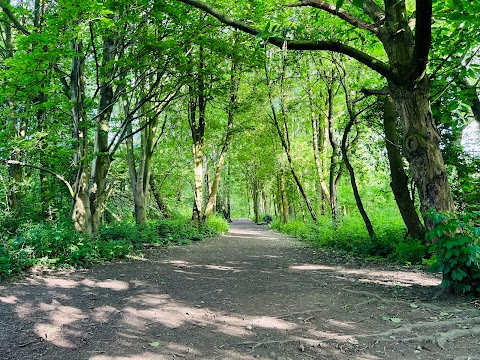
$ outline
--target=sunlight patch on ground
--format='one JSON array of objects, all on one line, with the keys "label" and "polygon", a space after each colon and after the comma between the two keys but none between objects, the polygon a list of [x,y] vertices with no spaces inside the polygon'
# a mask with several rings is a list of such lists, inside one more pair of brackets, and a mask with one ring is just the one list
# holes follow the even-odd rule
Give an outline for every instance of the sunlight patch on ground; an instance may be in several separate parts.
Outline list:
[{"label": "sunlight patch on ground", "polygon": [[163,303],[161,298],[149,308],[145,309],[138,309],[135,304],[139,303],[144,304],[144,300],[151,295],[145,294],[128,300],[132,305],[121,309],[124,316],[123,321],[131,326],[141,329],[154,324],[162,325],[168,328],[177,328],[188,325],[197,326],[201,328],[207,327],[212,328],[212,331],[226,334],[232,336],[243,336],[252,334],[251,329],[256,328],[283,330],[292,330],[298,327],[297,325],[284,320],[269,316],[236,316],[218,311],[214,311],[204,308],[197,308],[183,305],[172,301]]},{"label": "sunlight patch on ground", "polygon": [[17,297],[13,296],[8,296],[6,297],[0,297],[0,301],[7,304],[13,304],[17,303],[18,300]]},{"label": "sunlight patch on ground", "polygon": [[96,287],[110,289],[116,291],[121,291],[128,290],[129,288],[129,283],[124,281],[107,279],[109,280],[98,282],[97,281]]},{"label": "sunlight patch on ground", "polygon": [[[211,270],[222,271],[243,272],[241,271],[246,271],[238,267],[221,265],[209,264],[203,265],[193,264],[186,261],[178,260],[166,260],[160,262],[168,265],[172,265],[179,268],[189,268],[187,269],[196,268],[203,268]],[[176,271],[179,272],[184,272],[188,273],[190,272],[182,271]],[[189,274],[198,274],[193,272],[192,272]]]},{"label": "sunlight patch on ground", "polygon": [[294,270],[303,270],[307,271],[316,270],[326,270],[335,271],[337,270],[335,267],[322,265],[312,264],[302,264],[304,265],[300,265],[290,266],[289,269]]},{"label": "sunlight patch on ground", "polygon": [[95,321],[100,323],[104,322],[108,322],[112,315],[119,312],[119,310],[114,307],[107,305],[106,305],[95,308],[93,311],[92,317]]},{"label": "sunlight patch on ground", "polygon": [[80,309],[68,306],[64,306],[53,300],[52,304],[47,304],[43,303],[39,305],[39,309],[47,314],[49,322],[40,322],[35,324],[33,329],[36,334],[45,341],[50,342],[59,347],[72,348],[76,347],[76,345],[67,339],[69,338],[82,336],[80,332],[64,327],[66,325],[88,318]]},{"label": "sunlight patch on ground", "polygon": [[79,284],[77,281],[64,278],[54,277],[46,277],[42,279],[45,284],[49,287],[58,287],[66,289],[76,288]]},{"label": "sunlight patch on ground", "polygon": [[261,236],[256,233],[248,234],[236,234],[228,233],[222,236],[225,238],[245,239],[250,239],[253,235],[255,238],[255,240],[273,240],[278,241],[278,238],[274,236],[267,236],[263,235]]},{"label": "sunlight patch on ground", "polygon": [[291,266],[287,269],[298,271],[327,271],[340,274],[337,278],[342,279],[342,275],[347,276],[351,275],[358,276],[363,276],[359,280],[352,276],[346,278],[354,281],[378,284],[390,286],[398,286],[396,285],[407,286],[417,285],[426,286],[436,286],[441,283],[441,279],[435,277],[420,273],[404,271],[380,270],[360,269],[353,269],[315,264],[304,264]]}]

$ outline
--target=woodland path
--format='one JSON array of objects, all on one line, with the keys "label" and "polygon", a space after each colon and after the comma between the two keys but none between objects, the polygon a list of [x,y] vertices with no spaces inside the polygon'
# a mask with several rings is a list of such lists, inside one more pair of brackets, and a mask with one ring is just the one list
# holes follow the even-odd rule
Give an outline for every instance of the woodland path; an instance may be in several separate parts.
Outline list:
[{"label": "woodland path", "polygon": [[226,235],[185,246],[149,249],[143,257],[99,265],[87,270],[31,275],[15,282],[0,284],[0,359],[28,360],[121,359],[276,359],[480,359],[480,311],[474,302],[463,299],[433,300],[434,288],[440,281],[437,276],[406,268],[361,264],[308,246],[244,219],[235,221]]}]

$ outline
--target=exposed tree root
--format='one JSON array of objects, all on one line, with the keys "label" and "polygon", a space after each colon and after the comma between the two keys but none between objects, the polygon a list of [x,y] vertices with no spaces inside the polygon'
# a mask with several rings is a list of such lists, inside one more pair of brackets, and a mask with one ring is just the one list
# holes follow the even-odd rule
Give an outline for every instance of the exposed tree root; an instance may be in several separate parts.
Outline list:
[{"label": "exposed tree root", "polygon": [[[474,323],[480,323],[480,316],[475,318],[453,319],[433,321],[424,322],[420,322],[412,324],[407,324],[384,332],[365,335],[361,335],[358,337],[387,337],[392,336],[397,334],[413,332],[418,329],[424,328],[441,327],[454,325]],[[477,329],[477,327],[472,328]]]},{"label": "exposed tree root", "polygon": [[454,340],[461,337],[469,336],[480,335],[480,327],[476,327],[469,329],[453,329],[443,333],[439,333],[429,336],[421,336],[409,338],[402,339],[403,342],[412,341],[429,341],[439,346],[443,350],[445,350],[445,346],[446,342]]},{"label": "exposed tree root", "polygon": [[[357,291],[352,289],[344,288],[343,290],[347,292],[353,293],[358,295],[362,295],[371,298],[363,302],[353,305],[356,307],[360,307],[371,303],[376,301],[381,303],[392,304],[396,304],[408,306],[411,302],[407,300],[388,299],[384,298],[377,294],[365,291]],[[432,311],[437,312],[459,313],[466,314],[471,314],[478,315],[479,313],[478,309],[458,308],[447,308],[428,303],[420,302],[415,303],[421,308]]]}]

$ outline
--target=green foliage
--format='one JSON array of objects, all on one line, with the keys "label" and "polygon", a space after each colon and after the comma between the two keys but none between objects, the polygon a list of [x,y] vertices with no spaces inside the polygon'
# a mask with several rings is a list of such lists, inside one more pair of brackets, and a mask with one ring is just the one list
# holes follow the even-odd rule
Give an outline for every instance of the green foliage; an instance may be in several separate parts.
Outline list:
[{"label": "green foliage", "polygon": [[228,225],[222,218],[212,215],[203,226],[197,227],[187,217],[179,217],[154,221],[142,226],[138,226],[133,223],[123,222],[117,222],[102,226],[96,238],[90,239],[80,234],[68,223],[42,223],[34,224],[26,222],[20,226],[12,221],[11,217],[4,214],[0,226],[3,230],[0,239],[0,280],[12,274],[20,273],[34,266],[47,266],[51,267],[66,266],[88,266],[94,263],[127,257],[131,252],[152,244],[164,246],[179,244],[189,244],[193,241],[221,234],[228,231]]},{"label": "green foliage", "polygon": [[435,261],[429,270],[442,272],[444,276],[442,286],[446,287],[458,293],[477,297],[480,293],[480,212],[475,212],[463,214],[447,213],[439,213],[429,209],[427,215],[436,225],[429,231],[428,236],[435,243],[432,247],[432,252],[436,254]]},{"label": "green foliage", "polygon": [[350,216],[343,219],[339,225],[334,229],[330,219],[321,216],[317,225],[311,222],[307,223],[294,220],[287,224],[281,224],[277,219],[271,223],[273,228],[308,242],[314,245],[347,253],[354,256],[362,257],[368,259],[386,259],[404,264],[420,264],[427,253],[427,247],[421,243],[421,241],[402,236],[405,230],[398,222],[392,221],[386,221],[380,222],[376,219],[377,236],[372,239],[368,237],[362,219],[358,216]]}]

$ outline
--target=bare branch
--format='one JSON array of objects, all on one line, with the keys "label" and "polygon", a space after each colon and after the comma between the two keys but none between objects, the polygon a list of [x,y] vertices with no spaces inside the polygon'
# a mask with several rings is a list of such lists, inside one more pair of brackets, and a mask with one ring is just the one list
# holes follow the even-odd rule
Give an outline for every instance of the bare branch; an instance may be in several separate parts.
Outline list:
[{"label": "bare branch", "polygon": [[307,6],[316,8],[327,12],[340,18],[341,19],[357,28],[365,30],[375,35],[379,34],[378,33],[378,28],[373,24],[364,21],[358,18],[341,8],[337,9],[335,5],[325,2],[317,0],[300,0],[300,3],[289,4],[285,6],[290,7],[300,7]]}]

